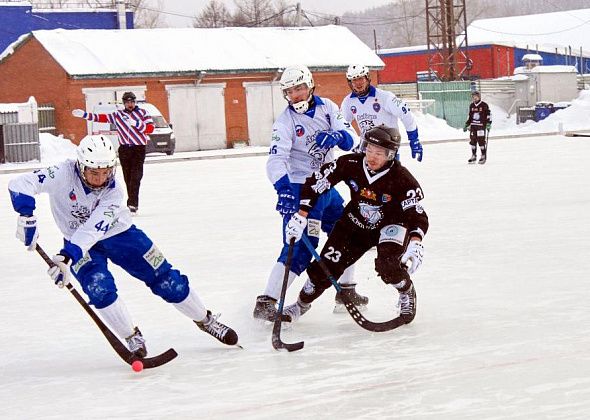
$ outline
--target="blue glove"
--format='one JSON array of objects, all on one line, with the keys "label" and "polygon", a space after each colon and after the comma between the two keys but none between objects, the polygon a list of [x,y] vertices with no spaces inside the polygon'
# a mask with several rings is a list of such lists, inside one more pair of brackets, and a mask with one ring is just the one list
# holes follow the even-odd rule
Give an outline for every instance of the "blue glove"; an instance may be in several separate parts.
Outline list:
[{"label": "blue glove", "polygon": [[341,131],[333,131],[329,130],[327,131],[320,131],[316,133],[315,140],[316,144],[320,147],[324,148],[329,149],[341,144],[345,141],[345,137]]},{"label": "blue glove", "polygon": [[274,184],[274,186],[278,195],[278,201],[277,199],[276,209],[283,217],[288,216],[290,217],[297,209],[297,205],[292,187],[287,175],[285,175]]},{"label": "blue glove", "polygon": [[37,218],[33,215],[29,216],[25,216],[19,215],[17,222],[17,230],[16,237],[23,242],[29,251],[35,250],[36,245],[38,236],[37,223]]},{"label": "blue glove", "polygon": [[423,149],[418,137],[418,130],[416,130],[407,132],[408,138],[410,145],[411,150],[412,158],[416,159],[420,162],[422,161],[423,153]]}]

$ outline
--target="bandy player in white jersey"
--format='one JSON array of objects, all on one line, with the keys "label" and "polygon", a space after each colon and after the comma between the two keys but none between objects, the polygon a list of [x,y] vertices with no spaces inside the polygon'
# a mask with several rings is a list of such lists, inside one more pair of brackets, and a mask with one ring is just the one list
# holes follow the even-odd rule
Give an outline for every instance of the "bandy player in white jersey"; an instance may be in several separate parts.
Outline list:
[{"label": "bandy player in white jersey", "polygon": [[[398,128],[398,120],[401,120],[406,130],[411,150],[412,157],[422,162],[423,150],[419,139],[417,125],[408,105],[392,93],[375,87],[371,85],[369,68],[363,65],[354,64],[349,66],[346,75],[351,93],[344,98],[341,105],[341,111],[347,121],[356,120],[362,135],[370,129],[383,125],[393,128]],[[399,160],[399,154],[395,158]]]},{"label": "bandy player in white jersey", "polygon": [[[341,114],[337,105],[329,99],[313,95],[315,84],[311,73],[306,66],[295,66],[286,68],[280,80],[281,88],[288,103],[287,107],[274,123],[267,167],[267,176],[275,189],[278,197],[276,208],[283,218],[283,229],[293,213],[297,211],[299,206],[299,192],[307,177],[323,165],[334,160],[334,147],[347,151],[358,145],[359,139],[354,130]],[[334,188],[323,193],[310,213],[310,224],[304,233],[313,245],[317,247],[321,229],[328,234],[342,214],[344,200]],[[283,233],[282,247],[278,260],[273,266],[263,295],[258,296],[253,313],[254,318],[273,322],[277,314],[276,304],[281,292],[289,246],[285,241]],[[293,250],[293,255],[289,269],[289,284],[306,269],[313,257],[304,244],[296,244]],[[350,270],[343,275],[341,281],[353,296],[361,300],[354,301],[361,306],[369,301],[366,297],[356,294],[352,280],[352,274]]]}]

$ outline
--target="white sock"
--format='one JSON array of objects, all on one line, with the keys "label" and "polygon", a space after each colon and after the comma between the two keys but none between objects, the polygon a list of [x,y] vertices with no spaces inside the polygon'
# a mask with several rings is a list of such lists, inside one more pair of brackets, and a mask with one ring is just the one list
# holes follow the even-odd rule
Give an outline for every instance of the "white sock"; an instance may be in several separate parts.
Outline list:
[{"label": "white sock", "polygon": [[207,311],[195,290],[191,287],[188,295],[182,302],[178,303],[173,303],[174,307],[182,313],[187,316],[193,320],[200,321],[204,320],[207,315]]},{"label": "white sock", "polygon": [[121,298],[117,298],[113,303],[106,307],[101,309],[96,309],[96,310],[104,321],[120,338],[124,339],[130,336],[134,333],[134,327],[133,322],[127,309]]},{"label": "white sock", "polygon": [[[273,267],[269,276],[264,294],[273,298],[278,301],[282,287],[285,269],[285,265],[283,263],[277,262]],[[295,273],[290,271],[288,281],[288,287],[291,285],[297,276]]]},{"label": "white sock", "polygon": [[351,265],[345,270],[337,282],[342,285],[357,284],[354,280],[354,265]]}]

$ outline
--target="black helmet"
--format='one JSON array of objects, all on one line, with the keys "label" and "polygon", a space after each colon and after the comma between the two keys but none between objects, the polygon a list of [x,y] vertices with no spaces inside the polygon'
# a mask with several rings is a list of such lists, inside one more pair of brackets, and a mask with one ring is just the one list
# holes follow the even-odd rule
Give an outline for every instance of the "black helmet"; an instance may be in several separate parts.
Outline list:
[{"label": "black helmet", "polygon": [[361,148],[364,153],[367,143],[373,144],[377,146],[381,147],[390,151],[388,158],[393,161],[399,149],[401,141],[401,137],[397,128],[389,127],[382,125],[370,129],[364,133]]},{"label": "black helmet", "polygon": [[136,99],[136,95],[132,92],[125,92],[122,97],[123,102],[128,101],[135,101]]},{"label": "black helmet", "polygon": [[481,95],[479,91],[477,90],[475,90],[471,92],[471,96],[473,96],[478,95],[476,96],[481,97]]}]

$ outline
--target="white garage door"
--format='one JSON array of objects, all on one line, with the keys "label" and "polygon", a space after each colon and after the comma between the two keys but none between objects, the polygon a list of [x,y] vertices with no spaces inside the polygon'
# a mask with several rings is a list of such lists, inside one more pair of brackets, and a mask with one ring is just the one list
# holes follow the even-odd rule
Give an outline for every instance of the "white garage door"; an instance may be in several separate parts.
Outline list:
[{"label": "white garage door", "polygon": [[243,83],[246,91],[248,124],[249,132],[249,144],[253,146],[266,146],[270,145],[272,126],[274,121],[287,106],[287,101],[283,98],[279,83],[259,82]]},{"label": "white garage door", "polygon": [[200,85],[170,85],[166,86],[169,104],[170,118],[176,138],[176,151],[195,151],[200,150],[223,149],[227,147],[226,133],[224,91],[225,84],[204,84]]}]

